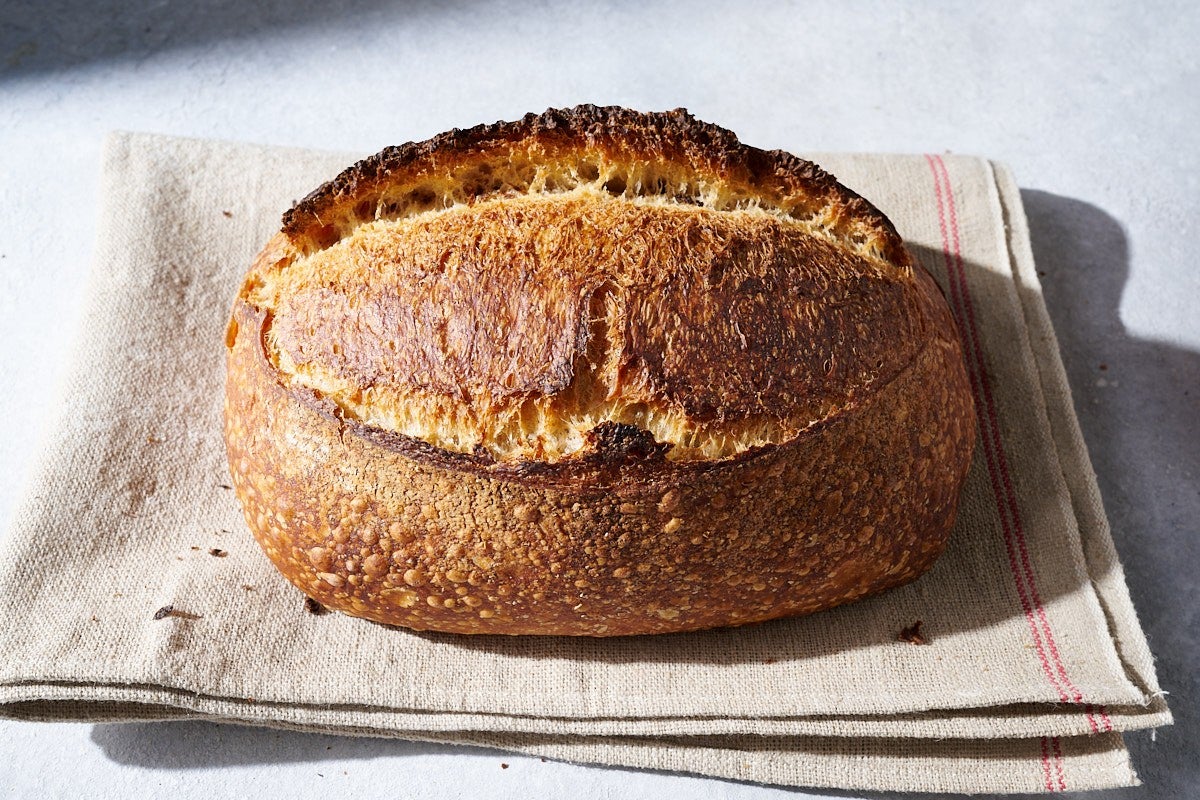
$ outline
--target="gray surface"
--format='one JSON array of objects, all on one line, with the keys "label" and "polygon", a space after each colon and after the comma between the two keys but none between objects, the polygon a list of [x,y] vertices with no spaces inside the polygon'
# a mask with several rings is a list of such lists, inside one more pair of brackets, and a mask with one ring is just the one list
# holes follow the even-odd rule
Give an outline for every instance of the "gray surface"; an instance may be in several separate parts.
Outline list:
[{"label": "gray surface", "polygon": [[[8,520],[24,474],[50,424],[49,400],[66,364],[94,235],[99,150],[106,130],[119,128],[364,151],[457,127],[588,100],[657,109],[681,106],[735,130],[750,144],[795,150],[956,151],[991,156],[1012,166],[1023,188],[1048,303],[1131,588],[1178,720],[1175,728],[1129,738],[1145,787],[1100,797],[1192,798],[1200,781],[1195,570],[1200,512],[1200,325],[1196,313],[1200,279],[1191,251],[1200,213],[1200,77],[1196,64],[1200,22],[1190,3],[1019,3],[986,5],[859,3],[600,3],[569,11],[542,3],[428,2],[288,2],[18,1],[0,6],[0,464],[11,478],[0,485],[0,520]],[[0,796],[329,796],[490,795],[494,797],[784,797],[797,792],[653,773],[576,767],[484,751],[304,735],[193,723],[123,726],[0,724]]]}]

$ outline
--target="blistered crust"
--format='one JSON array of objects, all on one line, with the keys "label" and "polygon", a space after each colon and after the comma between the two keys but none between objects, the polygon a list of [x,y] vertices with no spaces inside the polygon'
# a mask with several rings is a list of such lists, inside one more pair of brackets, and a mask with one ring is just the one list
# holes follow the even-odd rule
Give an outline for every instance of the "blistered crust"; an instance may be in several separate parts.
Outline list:
[{"label": "blistered crust", "polygon": [[807,161],[742,146],[732,134],[678,112],[656,115],[585,107],[450,134],[387,151],[356,165],[297,205],[251,267],[235,302],[227,339],[226,438],[234,484],[252,532],[283,575],[330,608],[390,624],[454,632],[604,636],[689,630],[758,621],[823,609],[906,582],[926,570],[947,543],[975,437],[974,417],[959,341],[945,300],[880,213]]},{"label": "blistered crust", "polygon": [[974,438],[973,416],[956,346],[937,339],[920,353],[909,370],[854,409],[788,443],[719,462],[670,462],[631,432],[604,430],[610,457],[576,461],[568,467],[528,471],[371,434],[279,386],[267,366],[253,313],[244,307],[237,314],[227,393],[226,435],[234,484],[255,537],[281,572],[305,593],[331,608],[387,624],[449,632],[603,636],[681,631],[747,623],[821,610],[907,582],[926,570],[946,545]]}]

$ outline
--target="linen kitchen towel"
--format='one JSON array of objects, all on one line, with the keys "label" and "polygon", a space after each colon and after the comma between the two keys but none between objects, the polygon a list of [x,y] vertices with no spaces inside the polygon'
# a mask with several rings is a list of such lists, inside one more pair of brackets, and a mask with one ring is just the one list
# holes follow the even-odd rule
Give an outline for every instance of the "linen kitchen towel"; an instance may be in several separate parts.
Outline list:
[{"label": "linen kitchen towel", "polygon": [[813,159],[882,209],[945,291],[962,333],[979,417],[979,439],[951,545],[929,574],[901,589],[810,617],[700,633],[606,639],[467,637],[394,629],[337,614],[314,615],[257,548],[230,489],[221,431],[226,319],[239,278],[292,202],[355,160],[345,155],[134,134],[113,134],[106,148],[100,232],[80,338],[55,425],[0,551],[0,715],[23,719],[118,721],[194,718],[349,734],[480,744],[580,762],[675,770],[784,785],[935,791],[1061,791],[1136,783],[1120,732],[1170,723],[1146,642],[1132,607],[1080,432],[1033,263],[1019,192],[1008,170],[987,160],[954,156],[822,155]]}]

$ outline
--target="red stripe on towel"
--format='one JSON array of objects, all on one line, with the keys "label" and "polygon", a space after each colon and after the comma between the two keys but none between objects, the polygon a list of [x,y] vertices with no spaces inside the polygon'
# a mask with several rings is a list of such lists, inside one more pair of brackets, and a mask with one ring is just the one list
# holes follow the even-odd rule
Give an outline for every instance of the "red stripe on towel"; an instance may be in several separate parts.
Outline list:
[{"label": "red stripe on towel", "polygon": [[1051,738],[1051,742],[1054,758],[1054,765],[1056,774],[1058,791],[1066,791],[1066,784],[1063,761],[1063,756],[1060,744],[1060,738],[1056,736]]},{"label": "red stripe on towel", "polygon": [[[1006,546],[1015,543],[1021,569],[1016,575],[1019,584],[1024,580],[1030,605],[1040,626],[1057,678],[1051,677],[1051,682],[1062,696],[1065,687],[1067,696],[1062,698],[1078,704],[1083,702],[1082,694],[1070,679],[1061,657],[1038,591],[1006,456],[1001,440],[998,414],[980,343],[979,329],[962,259],[955,199],[948,172],[942,158],[935,155],[927,158],[935,177],[935,192],[938,196],[940,221],[945,215],[942,206],[943,201],[949,217],[949,230],[953,245],[953,261],[949,246],[944,246],[948,270],[960,290],[960,324],[969,335],[975,361],[976,397],[986,452],[990,450],[989,466],[1002,522],[1007,510],[1009,527],[1006,533]],[[1098,734],[1099,730],[1090,705],[1085,705],[1084,710],[1091,731]],[[1100,712],[1105,729],[1112,730],[1112,723],[1102,708]],[[943,243],[948,245],[945,226],[943,224]],[[1002,491],[996,488],[997,471]]]},{"label": "red stripe on towel", "polygon": [[1052,793],[1055,791],[1055,786],[1051,776],[1050,753],[1049,748],[1048,737],[1043,736],[1040,741],[1041,747],[1041,761],[1045,788]]},{"label": "red stripe on towel", "polygon": [[1034,612],[1033,605],[1020,572],[1013,536],[1002,498],[1002,487],[989,428],[990,420],[986,413],[981,377],[982,361],[974,327],[974,315],[965,296],[966,287],[956,266],[952,250],[946,210],[947,200],[942,188],[942,179],[933,156],[926,156],[932,172],[952,307],[967,341],[967,363],[989,475],[997,502],[1003,537],[1019,599],[1029,625],[1035,648],[1047,678],[1064,702],[1070,702],[1070,697],[1060,684],[1048,656]]},{"label": "red stripe on towel", "polygon": [[[974,306],[963,263],[955,200],[948,172],[940,156],[926,156],[933,178],[952,306],[967,341],[968,371],[978,415],[985,457],[1000,520],[1010,567],[1018,594],[1044,674],[1064,702],[1082,703],[1082,694],[1070,679],[1061,658],[1037,588],[1005,452],[1001,440],[998,415],[983,355]],[[1061,764],[1061,750],[1055,737],[1052,745],[1057,754],[1055,764],[1059,790],[1066,790]],[[1089,705],[1084,705],[1084,711],[1093,734],[1100,731]],[[1106,731],[1112,729],[1112,723],[1102,707],[1100,713]],[[1049,762],[1043,739],[1044,760],[1049,789]]]}]

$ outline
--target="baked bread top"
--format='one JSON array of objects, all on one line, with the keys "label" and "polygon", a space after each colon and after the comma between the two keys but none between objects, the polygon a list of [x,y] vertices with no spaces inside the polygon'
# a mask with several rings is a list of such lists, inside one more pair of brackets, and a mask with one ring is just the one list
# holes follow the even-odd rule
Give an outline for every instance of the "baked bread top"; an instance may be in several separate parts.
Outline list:
[{"label": "baked bread top", "polygon": [[356,164],[297,204],[248,275],[239,296],[262,314],[264,352],[281,382],[383,440],[485,467],[566,463],[608,452],[708,463],[788,440],[862,402],[901,373],[934,340],[954,336],[933,281],[912,263],[892,225],[879,211],[811,163],[786,153],[746,147],[730,131],[698,121],[682,110],[658,114],[584,106],[446,134],[388,150]]}]

